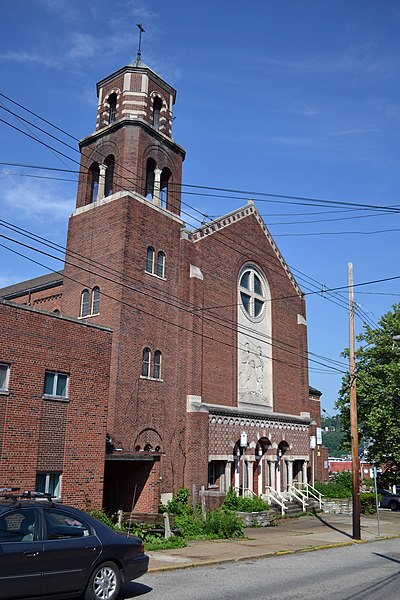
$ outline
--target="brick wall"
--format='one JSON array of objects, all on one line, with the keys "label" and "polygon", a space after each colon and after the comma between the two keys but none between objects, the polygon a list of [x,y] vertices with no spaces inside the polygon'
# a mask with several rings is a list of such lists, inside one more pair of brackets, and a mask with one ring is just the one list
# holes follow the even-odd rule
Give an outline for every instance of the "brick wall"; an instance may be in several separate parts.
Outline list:
[{"label": "brick wall", "polygon": [[[102,503],[103,480],[111,343],[112,339],[111,332],[103,328],[93,327],[38,310],[0,301],[0,315],[2,326],[0,333],[0,360],[10,365],[9,390],[0,395],[0,486],[18,486],[22,489],[35,489],[36,472],[62,472],[62,496],[64,501],[83,507],[87,497],[95,507],[100,508]],[[54,399],[43,396],[45,369],[69,374],[68,400]]]}]

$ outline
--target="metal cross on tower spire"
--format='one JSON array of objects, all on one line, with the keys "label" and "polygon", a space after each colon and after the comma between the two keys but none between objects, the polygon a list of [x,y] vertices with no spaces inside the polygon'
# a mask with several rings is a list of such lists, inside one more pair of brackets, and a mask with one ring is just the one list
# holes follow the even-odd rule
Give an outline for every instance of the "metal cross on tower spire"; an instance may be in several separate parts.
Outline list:
[{"label": "metal cross on tower spire", "polygon": [[137,60],[139,61],[141,58],[141,41],[142,33],[146,32],[145,31],[141,23],[140,23],[136,25],[138,27],[139,31],[139,40],[138,47]]}]

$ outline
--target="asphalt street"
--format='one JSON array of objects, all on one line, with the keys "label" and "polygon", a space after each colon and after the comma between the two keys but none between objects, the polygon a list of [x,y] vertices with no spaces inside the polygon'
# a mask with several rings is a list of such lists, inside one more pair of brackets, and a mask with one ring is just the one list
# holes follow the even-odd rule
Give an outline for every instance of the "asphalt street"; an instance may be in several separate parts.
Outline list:
[{"label": "asphalt street", "polygon": [[281,600],[291,598],[298,600],[376,600],[380,598],[390,598],[395,599],[400,597],[400,539],[391,539],[376,542],[331,548],[315,552],[278,555],[268,558],[248,560],[166,572],[151,572],[138,581],[125,586],[121,598],[132,599],[143,596],[151,600],[188,600]]}]

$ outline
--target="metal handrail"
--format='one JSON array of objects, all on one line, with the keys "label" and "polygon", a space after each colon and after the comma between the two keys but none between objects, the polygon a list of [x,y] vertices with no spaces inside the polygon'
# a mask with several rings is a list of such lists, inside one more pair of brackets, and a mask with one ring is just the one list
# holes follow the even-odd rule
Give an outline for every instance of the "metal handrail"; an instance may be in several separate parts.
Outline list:
[{"label": "metal handrail", "polygon": [[300,483],[299,481],[298,485],[300,490],[305,492],[307,498],[310,497],[310,496],[314,498],[318,501],[320,510],[322,509],[323,499],[323,494],[310,484],[308,483]]},{"label": "metal handrail", "polygon": [[307,499],[307,495],[293,485],[289,485],[291,486],[288,486],[288,492],[291,498],[293,497],[301,503],[303,512],[306,512]]},{"label": "metal handrail", "polygon": [[233,488],[235,492],[239,497],[241,495],[240,492],[244,491],[243,495],[249,497],[258,497],[258,494],[257,494],[252,490],[249,488],[244,488],[244,490],[243,489],[242,487],[235,487]]},{"label": "metal handrail", "polygon": [[272,500],[278,504],[281,508],[281,512],[282,516],[284,516],[286,512],[286,507],[285,500],[275,489],[270,486],[266,486],[264,495],[267,497],[267,501],[269,504],[271,499]]}]

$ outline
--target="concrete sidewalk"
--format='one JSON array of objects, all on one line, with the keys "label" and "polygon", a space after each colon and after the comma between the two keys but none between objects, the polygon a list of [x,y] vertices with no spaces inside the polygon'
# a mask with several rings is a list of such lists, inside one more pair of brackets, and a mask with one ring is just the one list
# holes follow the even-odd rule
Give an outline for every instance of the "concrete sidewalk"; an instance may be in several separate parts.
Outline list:
[{"label": "concrete sidewalk", "polygon": [[186,548],[153,552],[147,552],[150,558],[149,572],[208,565],[226,562],[255,559],[288,553],[303,552],[344,545],[374,541],[396,537],[400,537],[400,513],[380,509],[380,535],[378,535],[377,516],[361,516],[361,542],[352,539],[352,515],[324,513],[280,520],[276,526],[264,528],[245,528],[245,539],[206,541],[190,541]]}]

